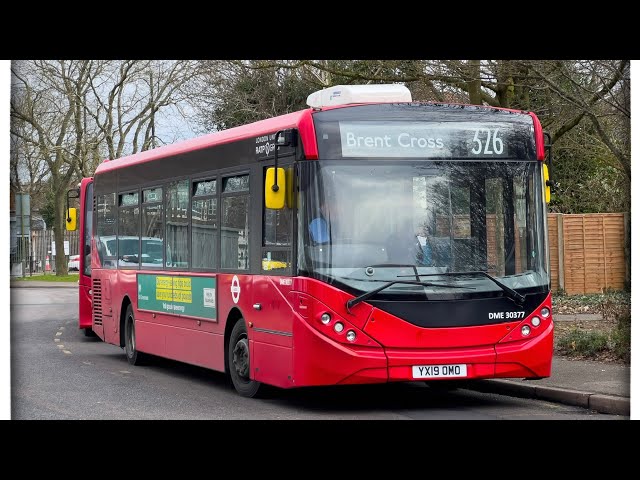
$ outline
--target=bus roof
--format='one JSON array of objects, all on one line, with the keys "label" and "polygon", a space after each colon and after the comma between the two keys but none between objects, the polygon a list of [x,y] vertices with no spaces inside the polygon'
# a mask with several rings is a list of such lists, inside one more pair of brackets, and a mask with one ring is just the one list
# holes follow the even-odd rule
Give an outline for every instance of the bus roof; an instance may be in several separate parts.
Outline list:
[{"label": "bus roof", "polygon": [[312,108],[302,110],[228,129],[168,145],[112,160],[104,160],[97,168],[95,174],[98,175],[105,172],[135,164],[143,163],[171,156],[185,153],[239,140],[251,138],[289,128],[298,128],[308,158],[317,158],[317,148],[315,140],[313,125],[311,118]]},{"label": "bus roof", "polygon": [[[131,165],[138,164],[206,148],[217,145],[273,133],[280,129],[298,128],[307,159],[318,159],[318,152],[313,122],[311,117],[314,112],[368,105],[373,103],[355,103],[349,104],[325,106],[321,108],[309,108],[209,134],[112,160],[104,160],[96,169],[96,175]],[[544,144],[542,136],[542,128],[536,115],[532,112],[490,106],[440,102],[420,102],[414,101],[409,103],[416,105],[426,105],[445,108],[467,107],[480,110],[496,110],[531,116],[533,120],[536,133],[536,145],[539,159],[544,159]]]}]

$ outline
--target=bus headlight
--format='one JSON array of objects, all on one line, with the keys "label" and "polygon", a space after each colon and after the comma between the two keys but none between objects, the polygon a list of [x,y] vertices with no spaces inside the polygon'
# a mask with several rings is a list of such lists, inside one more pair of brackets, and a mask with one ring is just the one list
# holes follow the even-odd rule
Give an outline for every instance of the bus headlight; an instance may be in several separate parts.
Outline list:
[{"label": "bus headlight", "polygon": [[329,324],[331,320],[331,316],[330,314],[325,312],[325,313],[322,314],[321,318],[321,322],[326,325],[328,325]]},{"label": "bus headlight", "polygon": [[341,333],[344,329],[344,325],[340,322],[336,322],[334,326],[334,329],[337,333]]},{"label": "bus headlight", "polygon": [[346,339],[351,342],[354,342],[356,338],[356,334],[355,331],[351,330],[349,330],[346,335]]},{"label": "bus headlight", "polygon": [[543,307],[540,311],[540,313],[543,318],[547,318],[550,314],[550,310],[546,307]]},{"label": "bus headlight", "polygon": [[528,325],[524,325],[521,330],[522,335],[524,336],[528,336],[529,335],[531,330],[529,326]]},{"label": "bus headlight", "polygon": [[541,322],[540,318],[536,316],[534,316],[531,320],[532,325],[535,327],[539,326]]}]

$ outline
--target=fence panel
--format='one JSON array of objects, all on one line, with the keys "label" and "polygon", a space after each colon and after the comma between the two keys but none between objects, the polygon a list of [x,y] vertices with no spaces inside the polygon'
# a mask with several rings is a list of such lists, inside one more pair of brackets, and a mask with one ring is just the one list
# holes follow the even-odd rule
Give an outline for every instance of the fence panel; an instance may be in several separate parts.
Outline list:
[{"label": "fence panel", "polygon": [[558,230],[558,214],[549,214],[548,219],[548,230],[549,248],[550,266],[551,286],[552,290],[557,290],[559,287],[559,262],[558,247],[559,243]]},{"label": "fence panel", "polygon": [[[39,230],[31,232],[31,237],[29,242],[24,241],[24,255],[19,247],[16,253],[11,255],[12,274],[21,274],[22,269],[18,266],[25,262],[25,275],[44,273],[49,274],[55,273],[55,256],[53,255],[52,244],[54,240],[54,234],[52,230]],[[63,235],[64,241],[69,243],[69,255],[65,255],[65,261],[69,261],[69,256],[79,254],[79,231],[65,231]],[[64,254],[64,244],[59,247],[56,244],[56,254]]]},{"label": "fence panel", "polygon": [[[570,294],[599,293],[608,288],[620,290],[624,288],[626,269],[624,241],[625,236],[624,214],[568,214],[562,215],[563,232],[561,236],[564,241],[557,251],[562,250],[564,273],[564,282],[559,278],[558,287],[564,286],[565,291]],[[553,262],[553,250],[550,256]]]}]

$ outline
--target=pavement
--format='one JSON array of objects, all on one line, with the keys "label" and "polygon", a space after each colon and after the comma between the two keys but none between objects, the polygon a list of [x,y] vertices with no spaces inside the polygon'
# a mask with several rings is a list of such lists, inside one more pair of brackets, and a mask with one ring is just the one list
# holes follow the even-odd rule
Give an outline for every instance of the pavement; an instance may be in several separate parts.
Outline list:
[{"label": "pavement", "polygon": [[[552,360],[551,376],[540,380],[504,379],[473,381],[467,388],[475,390],[525,398],[533,398],[587,408],[600,413],[630,416],[630,395],[631,383],[630,366],[606,362],[573,359],[555,355]],[[556,323],[566,321],[597,321],[602,319],[601,314],[557,314],[552,317]]]},{"label": "pavement", "polygon": [[[552,402],[578,406],[602,413],[630,416],[630,397],[631,381],[630,366],[611,363],[585,360],[575,360],[560,356],[553,356],[551,377],[538,380],[506,379],[477,380],[469,383],[464,388],[523,398],[534,398]],[[15,281],[11,281],[11,288],[77,288],[77,282]],[[591,314],[578,314],[576,315],[554,315],[554,322],[576,320],[600,320],[602,316]]]},{"label": "pavement", "polygon": [[480,391],[525,398],[534,398],[559,403],[583,407],[600,413],[630,416],[630,367],[617,364],[584,360],[574,360],[559,356],[553,356],[551,376],[540,380],[506,379],[477,381],[467,388]]}]

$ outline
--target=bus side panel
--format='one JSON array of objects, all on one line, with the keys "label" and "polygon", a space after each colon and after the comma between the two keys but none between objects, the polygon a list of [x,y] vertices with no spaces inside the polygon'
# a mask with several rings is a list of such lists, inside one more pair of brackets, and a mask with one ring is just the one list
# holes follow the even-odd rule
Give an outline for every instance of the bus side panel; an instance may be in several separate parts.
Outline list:
[{"label": "bus side panel", "polygon": [[252,362],[253,378],[258,381],[271,385],[283,388],[289,388],[293,387],[293,356],[291,347],[285,347],[254,341],[251,354]]},{"label": "bus side panel", "polygon": [[[256,321],[255,314],[259,313],[252,306],[252,276],[240,274],[217,274],[217,286],[216,290],[217,300],[217,312],[220,331],[223,335],[226,329],[227,321],[232,310],[238,311],[243,318],[247,329],[247,333],[250,345],[250,351],[253,352],[254,331],[248,324]],[[224,348],[219,352],[214,353],[224,365]],[[251,378],[253,378],[254,370],[252,364]],[[232,287],[235,289],[232,295]]]},{"label": "bus side panel", "polygon": [[292,388],[293,368],[293,357],[292,353],[293,339],[293,311],[286,294],[291,290],[292,280],[286,277],[254,276],[252,289],[253,297],[251,316],[252,320],[253,353],[252,370],[256,380],[284,388]]},{"label": "bus side panel", "polygon": [[161,324],[155,323],[152,319],[151,315],[147,312],[136,312],[136,347],[139,351],[148,353],[162,357],[166,357],[166,326]]},{"label": "bus side panel", "polygon": [[104,341],[116,345],[120,345],[119,331],[120,305],[122,299],[120,292],[122,288],[118,282],[118,270],[103,270],[102,272],[103,319]]},{"label": "bus side panel", "polygon": [[501,344],[496,345],[497,359],[496,372],[496,376],[503,377],[549,377],[551,374],[553,351],[553,336],[554,326],[552,322],[549,322],[546,329],[538,336],[530,340],[526,340]]},{"label": "bus side panel", "polygon": [[[292,347],[292,331],[293,309],[286,295],[291,290],[290,286],[278,288],[274,282],[278,282],[281,277],[254,276],[253,281],[253,299],[251,307],[256,312],[251,314],[254,331],[254,340],[269,344]],[[254,306],[259,306],[260,310],[256,310]]]},{"label": "bus side panel", "polygon": [[224,351],[224,336],[188,328],[172,326],[164,326],[163,329],[166,341],[166,357],[195,365],[196,365],[220,371],[224,371],[224,365],[222,352]]},{"label": "bus side panel", "polygon": [[387,363],[387,358],[382,348],[348,347],[332,340],[315,329],[304,319],[296,314],[294,324],[294,384],[299,387],[304,386],[373,383],[384,383],[388,380]]},{"label": "bus side panel", "polygon": [[182,274],[171,272],[120,270],[120,283],[122,287],[119,293],[120,299],[127,295],[132,301],[135,309],[137,346],[140,351],[191,364],[224,372],[224,326],[210,319],[192,317],[175,314],[139,310],[137,294],[138,288],[137,273],[167,276],[174,278],[182,276],[193,278],[198,276],[205,277],[215,277],[210,274]]},{"label": "bus side panel", "polygon": [[[111,299],[105,297],[109,290],[105,287],[109,282],[109,271],[92,268],[92,317],[93,319],[92,328],[95,334],[105,342],[104,327],[105,318],[111,315],[110,309],[111,305]],[[95,248],[93,252],[95,253]]]},{"label": "bus side panel", "polygon": [[[90,285],[85,285],[81,283],[79,286],[79,328],[81,329],[92,328],[92,299],[89,293],[91,289]],[[90,281],[90,277],[88,277]]]}]

